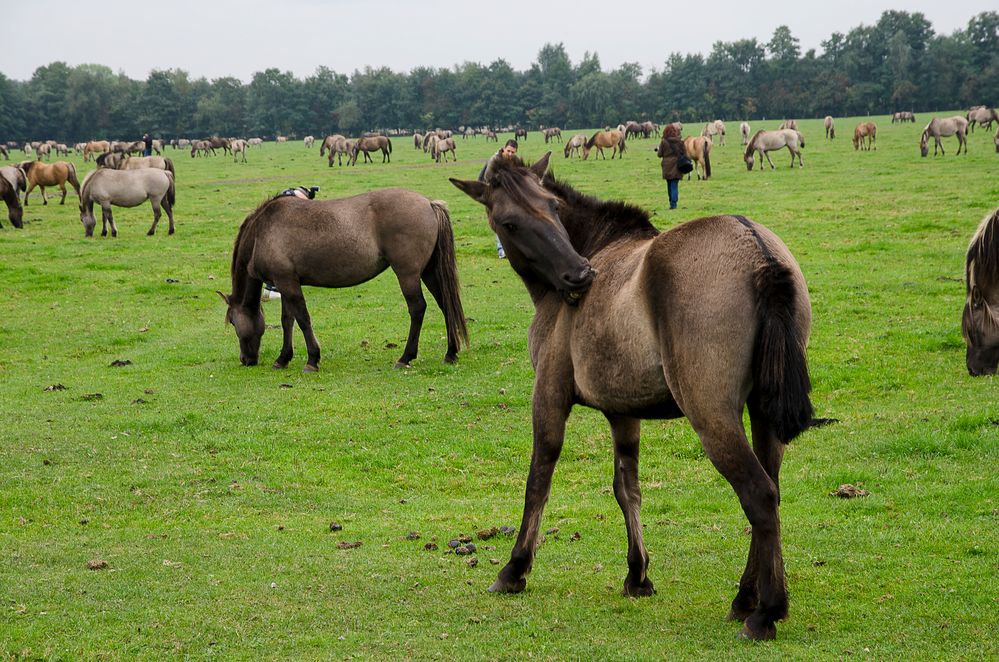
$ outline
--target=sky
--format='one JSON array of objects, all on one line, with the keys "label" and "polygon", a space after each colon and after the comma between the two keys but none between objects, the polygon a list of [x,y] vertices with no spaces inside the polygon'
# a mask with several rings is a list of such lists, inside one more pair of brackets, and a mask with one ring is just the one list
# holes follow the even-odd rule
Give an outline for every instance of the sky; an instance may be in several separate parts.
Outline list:
[{"label": "sky", "polygon": [[0,58],[0,72],[15,80],[29,80],[37,67],[61,60],[72,66],[86,63],[103,64],[136,80],[145,80],[152,69],[185,69],[193,78],[233,76],[248,83],[255,72],[274,67],[304,79],[322,65],[345,75],[368,66],[407,72],[418,66],[449,67],[468,61],[486,65],[502,57],[517,70],[527,70],[545,43],[563,43],[573,63],[578,63],[587,51],[597,53],[603,70],[611,70],[626,62],[638,62],[646,74],[662,67],[670,52],[708,54],[714,42],[751,38],[767,43],[777,26],[787,24],[803,50],[821,51],[820,43],[834,32],[845,33],[861,24],[873,25],[888,8],[923,13],[939,35],[965,28],[970,17],[996,8],[997,3],[967,0],[912,0],[897,4],[868,0],[776,0],[768,2],[714,1],[709,12],[698,2],[674,3],[663,0],[630,0],[623,4],[590,0],[557,1],[497,0],[476,3],[452,0],[169,0],[152,3],[145,0],[4,0],[4,58]]}]

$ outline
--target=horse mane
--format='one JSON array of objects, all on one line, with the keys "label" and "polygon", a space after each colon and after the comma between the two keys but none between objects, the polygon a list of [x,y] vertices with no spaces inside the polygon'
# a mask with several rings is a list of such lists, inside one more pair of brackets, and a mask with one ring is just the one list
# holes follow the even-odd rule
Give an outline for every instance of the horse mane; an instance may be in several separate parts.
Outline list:
[{"label": "horse mane", "polygon": [[745,152],[744,158],[748,158],[751,157],[756,147],[756,143],[759,137],[765,130],[758,130],[753,136],[750,140]]},{"label": "horse mane", "polygon": [[982,281],[993,282],[999,278],[999,207],[992,212],[986,215],[976,230],[970,242],[966,257],[966,284],[969,291],[973,285]]},{"label": "horse mane", "polygon": [[620,239],[645,239],[657,236],[660,232],[652,225],[648,212],[632,204],[621,201],[605,201],[578,191],[566,182],[557,180],[552,172],[545,175],[542,183],[545,189],[554,194],[561,202],[559,216],[573,246],[581,256],[589,258],[601,249]]},{"label": "horse mane", "polygon": [[584,146],[588,149],[590,149],[594,146],[597,135],[603,131],[598,131],[592,135],[587,141]]}]

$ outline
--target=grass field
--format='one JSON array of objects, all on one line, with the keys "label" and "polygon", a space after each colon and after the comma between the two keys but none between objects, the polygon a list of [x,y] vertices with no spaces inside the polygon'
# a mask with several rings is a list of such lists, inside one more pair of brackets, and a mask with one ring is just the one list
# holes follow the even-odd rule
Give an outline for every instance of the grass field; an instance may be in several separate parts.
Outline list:
[{"label": "grass field", "polygon": [[[598,412],[575,409],[543,524],[546,535],[524,594],[509,596],[485,592],[513,546],[511,537],[478,541],[477,566],[447,551],[449,539],[493,526],[518,526],[530,452],[531,369],[525,340],[533,308],[517,276],[496,254],[483,209],[450,185],[447,177],[474,178],[495,144],[458,139],[458,163],[435,165],[407,139],[395,139],[391,164],[333,168],[298,142],[252,150],[247,165],[172,152],[178,175],[177,234],[146,237],[151,209],[116,210],[119,238],[84,239],[75,197],[43,207],[33,195],[22,230],[0,229],[0,421],[0,654],[15,658],[399,658],[786,659],[995,659],[999,654],[999,388],[995,379],[968,377],[960,328],[964,250],[978,222],[999,203],[999,158],[986,131],[973,134],[968,155],[920,159],[917,125],[892,125],[882,116],[877,152],[854,152],[849,139],[856,119],[839,119],[837,140],[824,142],[820,120],[802,122],[805,168],[790,170],[786,151],[774,155],[777,171],[745,172],[734,121],[725,147],[715,147],[711,180],[681,182],[679,211],[669,212],[652,140],[631,142],[622,161],[553,160],[555,172],[589,194],[637,202],[664,229],[698,216],[739,212],[772,228],[795,254],[809,283],[814,321],[809,357],[817,415],[840,420],[793,441],[782,470],[782,526],[792,612],[773,643],[736,642],[739,625],[724,620],[749,548],[745,519],[730,487],[711,466],[685,420],[644,424],[643,513],[656,597],[632,601],[621,596],[626,544],[623,521],[611,490],[612,456],[608,427]],[[387,186],[404,186],[450,203],[472,345],[454,366],[444,365],[444,319],[431,302],[418,358],[409,370],[393,370],[408,327],[404,301],[390,272],[356,289],[306,291],[323,356],[321,372],[303,375],[304,343],[296,330],[296,357],[286,372],[267,368],[280,349],[280,329],[265,333],[260,367],[240,367],[237,343],[215,290],[228,291],[229,256],[240,221],[266,196],[298,184],[322,186],[321,197],[338,197]],[[871,496],[846,500],[829,496],[842,483],[862,484]],[[520,154],[533,161],[545,151],[540,134],[531,133]],[[278,323],[279,303],[264,303],[269,323]]]}]

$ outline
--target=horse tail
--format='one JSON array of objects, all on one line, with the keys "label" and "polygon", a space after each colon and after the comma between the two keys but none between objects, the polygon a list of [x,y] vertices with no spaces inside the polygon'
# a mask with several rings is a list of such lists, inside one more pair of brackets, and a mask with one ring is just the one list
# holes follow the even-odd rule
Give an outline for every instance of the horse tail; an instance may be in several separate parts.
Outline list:
[{"label": "horse tail", "polygon": [[709,140],[704,141],[703,160],[703,167],[705,176],[705,180],[706,179],[710,178],[711,174],[710,153],[712,144]]},{"label": "horse tail", "polygon": [[805,148],[805,141],[803,136],[799,131],[795,130],[801,148]]},{"label": "horse tail", "polygon": [[463,343],[466,347],[470,346],[466,320],[461,302],[453,231],[448,208],[444,201],[431,201],[430,203],[438,222],[438,237],[428,268],[432,269],[440,288],[440,304],[445,316],[449,344],[458,347]]},{"label": "horse tail", "polygon": [[392,143],[390,139],[391,138],[386,138],[388,150],[388,153],[391,154],[392,152]]},{"label": "horse tail", "polygon": [[174,179],[176,175],[173,163],[171,159],[164,157],[165,170],[170,172],[173,175]]},{"label": "horse tail", "polygon": [[176,200],[176,196],[175,179],[171,170],[168,175],[169,182],[169,186],[166,194],[166,198],[171,208],[175,207]]},{"label": "horse tail", "polygon": [[765,262],[754,275],[757,298],[758,331],[753,354],[753,387],[749,404],[764,415],[779,440],[786,444],[809,427],[814,411],[809,396],[811,387],[806,358],[807,331],[798,323],[797,292],[794,274],[787,266],[779,262],[756,229],[756,224],[741,216],[736,216],[737,220],[751,232],[759,245]]},{"label": "horse tail", "polygon": [[68,169],[67,179],[71,184],[74,188],[78,196],[80,195],[81,191],[81,187],[77,177],[77,173],[74,163],[67,163],[67,171]]},{"label": "horse tail", "polygon": [[622,154],[626,151],[626,133],[622,133],[619,144],[619,155]]}]

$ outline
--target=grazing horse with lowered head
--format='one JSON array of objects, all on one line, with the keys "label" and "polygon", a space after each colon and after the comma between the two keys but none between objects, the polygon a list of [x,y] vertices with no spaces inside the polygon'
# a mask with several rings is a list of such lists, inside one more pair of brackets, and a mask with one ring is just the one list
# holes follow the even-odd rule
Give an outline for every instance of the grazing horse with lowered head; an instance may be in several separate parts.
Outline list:
[{"label": "grazing horse with lowered head", "polygon": [[332,288],[350,287],[368,281],[389,268],[395,273],[409,309],[410,327],[407,345],[395,367],[405,367],[416,358],[426,304],[420,280],[427,286],[444,315],[447,338],[446,363],[455,363],[461,341],[467,343],[467,327],[460,299],[452,225],[446,205],[409,190],[396,188],[377,190],[344,199],[316,201],[281,195],[263,203],[243,221],[236,239],[231,264],[232,294],[219,293],[228,306],[225,321],[234,325],[239,341],[241,363],[248,366],[257,365],[265,325],[261,302],[262,282],[272,282],[281,292],[283,347],[273,367],[286,368],[293,355],[292,333],[296,321],[304,336],[308,355],[305,372],[318,371],[320,352],[302,290],[303,285]]},{"label": "grazing horse with lowered head", "polygon": [[0,198],[6,203],[8,210],[8,217],[12,225],[16,228],[22,228],[23,210],[20,200],[20,192],[24,191],[26,186],[26,178],[22,169],[17,166],[5,166],[0,169]]},{"label": "grazing horse with lowered head", "polygon": [[564,152],[565,158],[569,158],[574,151],[577,157],[581,156],[580,151],[588,140],[585,134],[577,134],[565,143]]},{"label": "grazing horse with lowered head", "polygon": [[557,127],[552,127],[550,128],[546,128],[542,130],[543,136],[546,144],[551,140],[557,139],[560,143],[562,142],[561,129]]},{"label": "grazing horse with lowered head", "polygon": [[67,192],[65,183],[69,182],[79,196],[80,186],[74,164],[64,161],[57,161],[50,164],[46,164],[39,161],[25,161],[18,164],[25,174],[27,186],[24,197],[24,206],[28,206],[28,196],[36,186],[40,188],[43,201],[43,205],[47,205],[47,199],[45,193],[45,186],[58,186],[62,193],[60,204],[64,204]]},{"label": "grazing horse with lowered head", "polygon": [[966,116],[969,128],[973,133],[976,124],[980,125],[984,128],[991,131],[993,122],[999,122],[999,113],[993,108],[983,106],[970,110]]},{"label": "grazing horse with lowered head", "polygon": [[742,140],[741,144],[744,146],[748,145],[750,137],[751,132],[751,128],[748,122],[744,121],[740,123],[740,132]]},{"label": "grazing horse with lowered head", "polygon": [[958,148],[956,154],[960,155],[962,146],[967,154],[967,142],[966,138],[968,122],[966,118],[959,116],[954,116],[946,119],[933,118],[929,124],[925,127],[920,140],[920,150],[922,158],[928,156],[928,141],[930,137],[934,137],[934,156],[936,156],[938,147],[941,155],[946,155],[940,137],[956,136],[958,141]]},{"label": "grazing horse with lowered head", "polygon": [[491,129],[487,129],[483,132],[485,137],[486,142],[490,141],[490,140],[494,142],[498,142],[498,137],[495,131]]},{"label": "grazing horse with lowered head", "polygon": [[853,140],[855,151],[862,149],[869,151],[872,149],[876,150],[877,125],[872,122],[861,122],[855,128]]},{"label": "grazing horse with lowered head", "polygon": [[334,156],[337,158],[338,165],[342,166],[342,159],[346,155],[349,165],[351,156],[352,144],[346,137],[340,134],[334,134],[325,137],[320,149],[320,156],[322,157],[329,150],[328,161],[328,166],[332,168]]},{"label": "grazing horse with lowered head", "polygon": [[351,165],[355,165],[359,153],[363,151],[364,157],[362,163],[373,162],[369,152],[380,150],[383,156],[383,163],[391,162],[392,145],[391,140],[387,137],[378,135],[376,136],[369,136],[358,139],[351,152]]},{"label": "grazing horse with lowered head", "polygon": [[[712,145],[710,138],[703,136],[691,136],[684,139],[683,143],[686,155],[694,162],[694,166],[693,172],[696,173],[698,180],[702,179],[706,180],[710,178],[711,174],[710,153]],[[703,176],[698,170],[698,165],[703,172]],[[687,173],[687,178],[689,181],[691,173]]]},{"label": "grazing horse with lowered head", "polygon": [[752,170],[754,166],[754,153],[759,153],[760,170],[763,171],[763,162],[764,156],[773,170],[775,166],[769,156],[769,152],[787,147],[791,155],[791,167],[793,168],[795,157],[799,160],[799,167],[803,167],[803,163],[800,149],[805,147],[804,137],[797,130],[791,129],[783,129],[774,131],[759,130],[750,141],[744,154],[747,170]]},{"label": "grazing horse with lowered head", "polygon": [[434,142],[432,154],[434,159],[439,164],[443,155],[445,164],[448,160],[447,153],[450,152],[452,160],[456,162],[456,145],[453,136],[445,139],[440,139]]},{"label": "grazing horse with lowered head", "polygon": [[515,139],[522,139],[526,141],[528,133],[527,130],[521,127],[517,127],[514,132],[515,135]]},{"label": "grazing horse with lowered head", "polygon": [[966,364],[970,376],[995,375],[999,364],[999,207],[985,217],[972,237],[966,256],[966,300],[962,317],[962,334],[967,345]]},{"label": "grazing horse with lowered head", "polygon": [[111,226],[112,237],[117,237],[117,227],[112,214],[112,206],[131,208],[140,205],[149,199],[153,210],[154,220],[146,235],[153,236],[161,214],[161,208],[166,211],[169,222],[169,235],[175,234],[173,209],[176,199],[173,172],[156,168],[145,168],[133,170],[117,170],[106,168],[98,168],[85,176],[80,197],[81,221],[85,229],[85,236],[92,237],[96,222],[93,209],[96,202],[102,208],[102,236],[107,236],[107,226]]},{"label": "grazing horse with lowered head", "polygon": [[620,154],[622,158],[626,148],[626,135],[624,131],[618,130],[599,130],[583,145],[583,160],[587,160],[591,150],[596,147],[598,151],[598,155],[606,159],[603,148],[612,148],[612,161],[617,154]]},{"label": "grazing horse with lowered head", "polygon": [[823,123],[825,131],[825,137],[830,140],[835,138],[835,126],[833,117],[829,115],[825,116]]},{"label": "grazing horse with lowered head", "polygon": [[[779,508],[779,471],[786,444],[809,426],[812,414],[806,352],[812,312],[802,271],[782,241],[766,227],[739,215],[696,219],[660,234],[645,211],[623,202],[606,202],[583,194],[545,174],[550,154],[529,168],[500,164],[486,182],[450,180],[486,208],[489,222],[506,249],[508,261],[524,283],[536,310],[529,332],[530,355],[535,371],[532,408],[534,441],[522,521],[511,557],[489,590],[513,593],[523,591],[538,548],[539,529],[571,409],[577,404],[601,411],[609,421],[614,451],[614,493],[624,515],[628,544],[624,595],[636,597],[654,594],[640,516],[641,494],[638,473],[641,419],[688,418],[712,464],[730,482],[752,527],[749,557],[728,617],[744,622],[741,635],[753,639],[775,639],[777,622],[788,615],[788,598],[780,537]],[[748,406],[754,446],[747,441],[742,414]]]},{"label": "grazing horse with lowered head", "polygon": [[173,163],[171,159],[167,157],[156,156],[142,157],[132,157],[118,153],[107,153],[99,156],[96,160],[98,167],[104,167],[119,170],[136,170],[146,168],[155,168],[168,171],[175,176],[175,171]]},{"label": "grazing horse with lowered head", "polygon": [[424,138],[424,135],[417,132],[413,134],[414,144],[414,149],[420,149],[422,142]]},{"label": "grazing horse with lowered head", "polygon": [[790,120],[784,120],[781,124],[778,129],[779,130],[789,129],[797,131],[798,127],[797,121],[792,119]]}]

